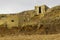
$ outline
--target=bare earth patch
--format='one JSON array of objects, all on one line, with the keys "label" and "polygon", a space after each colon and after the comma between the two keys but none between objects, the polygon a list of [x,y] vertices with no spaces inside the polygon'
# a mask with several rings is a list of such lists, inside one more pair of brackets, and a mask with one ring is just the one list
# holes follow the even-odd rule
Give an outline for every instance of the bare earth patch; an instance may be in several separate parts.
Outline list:
[{"label": "bare earth patch", "polygon": [[53,35],[24,35],[12,36],[8,36],[0,37],[0,40],[60,40],[60,34],[57,34]]}]

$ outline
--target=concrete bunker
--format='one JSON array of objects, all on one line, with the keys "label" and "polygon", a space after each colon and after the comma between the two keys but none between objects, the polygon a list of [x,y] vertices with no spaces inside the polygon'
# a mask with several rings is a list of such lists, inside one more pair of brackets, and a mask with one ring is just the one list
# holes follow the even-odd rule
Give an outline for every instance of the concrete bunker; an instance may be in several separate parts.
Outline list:
[{"label": "concrete bunker", "polygon": [[47,5],[44,5],[40,6],[35,6],[36,15],[43,14],[46,12],[49,7],[45,6]]}]

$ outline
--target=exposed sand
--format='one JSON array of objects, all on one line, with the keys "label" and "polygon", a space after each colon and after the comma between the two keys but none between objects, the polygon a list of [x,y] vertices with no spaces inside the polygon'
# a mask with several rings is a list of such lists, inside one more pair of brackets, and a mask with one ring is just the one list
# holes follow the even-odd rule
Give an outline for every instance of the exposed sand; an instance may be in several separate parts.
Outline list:
[{"label": "exposed sand", "polygon": [[22,35],[14,36],[10,36],[0,37],[0,40],[60,40],[60,34],[56,34],[52,35]]}]

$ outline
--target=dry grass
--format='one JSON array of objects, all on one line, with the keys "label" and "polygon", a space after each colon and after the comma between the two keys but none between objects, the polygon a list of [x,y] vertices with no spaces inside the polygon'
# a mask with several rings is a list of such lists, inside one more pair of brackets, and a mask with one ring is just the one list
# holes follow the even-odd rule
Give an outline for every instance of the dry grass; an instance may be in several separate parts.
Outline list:
[{"label": "dry grass", "polygon": [[60,34],[57,34],[53,35],[22,35],[14,36],[10,36],[0,37],[0,40],[60,40]]}]

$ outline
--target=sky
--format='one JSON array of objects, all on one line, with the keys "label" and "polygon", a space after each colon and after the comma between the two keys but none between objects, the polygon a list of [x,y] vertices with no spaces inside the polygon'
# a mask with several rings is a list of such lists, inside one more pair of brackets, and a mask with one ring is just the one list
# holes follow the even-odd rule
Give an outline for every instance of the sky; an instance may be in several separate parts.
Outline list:
[{"label": "sky", "polygon": [[35,4],[36,5],[40,5],[39,6],[44,4],[50,7],[57,6],[55,5],[60,5],[60,0],[0,0],[0,14],[2,14],[3,12],[3,14],[16,13],[28,10],[30,10],[34,9]]}]

